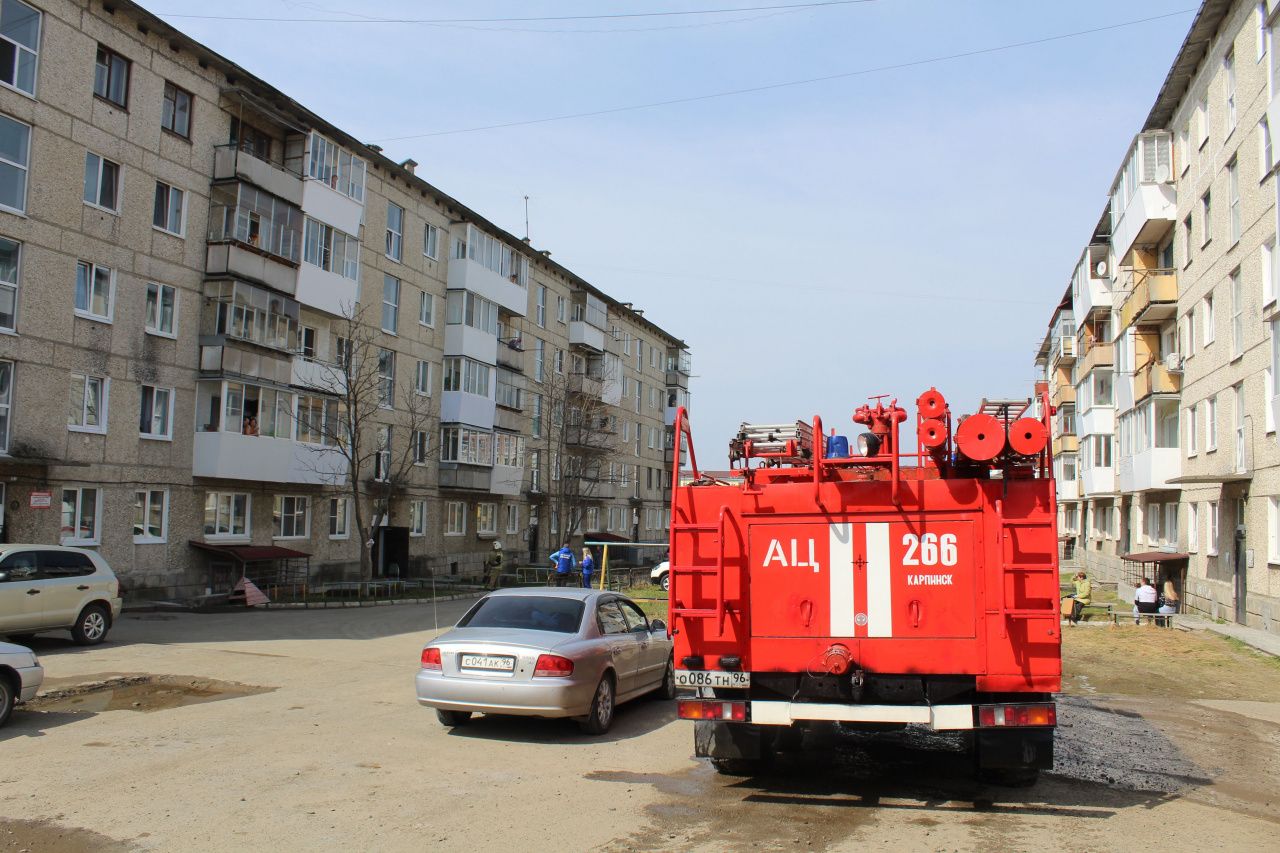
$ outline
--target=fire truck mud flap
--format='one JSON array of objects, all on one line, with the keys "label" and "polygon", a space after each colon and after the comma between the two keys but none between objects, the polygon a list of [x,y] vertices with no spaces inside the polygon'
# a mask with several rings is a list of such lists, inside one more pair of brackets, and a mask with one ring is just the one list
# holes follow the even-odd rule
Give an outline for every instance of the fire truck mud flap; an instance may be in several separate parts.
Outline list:
[{"label": "fire truck mud flap", "polygon": [[697,721],[694,725],[695,756],[715,759],[758,760],[767,757],[769,752],[760,726],[742,723],[730,723],[711,721]]},{"label": "fire truck mud flap", "polygon": [[979,770],[1052,770],[1054,759],[1054,729],[1024,729],[1015,731],[979,730],[975,732],[975,761]]}]

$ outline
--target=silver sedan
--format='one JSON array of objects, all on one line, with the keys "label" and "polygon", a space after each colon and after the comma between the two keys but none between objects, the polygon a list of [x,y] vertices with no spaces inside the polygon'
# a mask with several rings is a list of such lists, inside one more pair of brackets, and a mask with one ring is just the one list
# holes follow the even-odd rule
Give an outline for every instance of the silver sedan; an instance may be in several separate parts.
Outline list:
[{"label": "silver sedan", "polygon": [[453,628],[424,647],[416,687],[419,704],[436,709],[440,722],[447,726],[463,725],[474,713],[577,718],[584,731],[597,735],[610,729],[616,705],[655,690],[661,698],[674,698],[673,646],[662,620],[650,621],[633,601],[614,592],[569,588],[500,589],[479,600]]},{"label": "silver sedan", "polygon": [[0,642],[0,725],[4,724],[16,703],[28,701],[34,698],[43,681],[44,671],[34,653],[26,647],[8,643]]}]

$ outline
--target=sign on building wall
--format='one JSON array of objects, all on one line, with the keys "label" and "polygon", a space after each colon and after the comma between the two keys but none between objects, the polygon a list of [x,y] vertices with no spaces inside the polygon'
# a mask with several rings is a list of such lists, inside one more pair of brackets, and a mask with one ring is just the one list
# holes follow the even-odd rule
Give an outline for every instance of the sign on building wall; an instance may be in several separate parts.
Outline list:
[{"label": "sign on building wall", "polygon": [[32,491],[29,496],[29,506],[33,509],[47,509],[51,507],[52,503],[52,493],[49,491]]}]

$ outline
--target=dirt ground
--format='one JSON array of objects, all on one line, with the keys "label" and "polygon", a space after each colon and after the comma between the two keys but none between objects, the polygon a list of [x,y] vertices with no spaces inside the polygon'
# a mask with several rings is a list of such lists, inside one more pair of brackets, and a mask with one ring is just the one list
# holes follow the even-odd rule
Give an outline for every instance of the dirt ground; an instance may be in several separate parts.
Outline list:
[{"label": "dirt ground", "polygon": [[1066,630],[1067,694],[1061,699],[1057,766],[1030,789],[993,788],[975,783],[956,739],[920,732],[867,736],[828,730],[811,733],[804,756],[785,756],[766,777],[721,777],[692,753],[692,732],[668,703],[639,701],[621,709],[613,731],[603,739],[583,736],[571,722],[483,718],[450,733],[414,701],[412,682],[422,644],[467,605],[455,602],[401,607],[235,614],[141,614],[123,619],[105,646],[83,650],[54,635],[32,641],[48,672],[44,699],[15,714],[0,734],[0,853],[150,850],[556,850],[1126,850],[1272,849],[1280,825],[1280,665],[1214,636],[1151,628],[1082,628]]}]

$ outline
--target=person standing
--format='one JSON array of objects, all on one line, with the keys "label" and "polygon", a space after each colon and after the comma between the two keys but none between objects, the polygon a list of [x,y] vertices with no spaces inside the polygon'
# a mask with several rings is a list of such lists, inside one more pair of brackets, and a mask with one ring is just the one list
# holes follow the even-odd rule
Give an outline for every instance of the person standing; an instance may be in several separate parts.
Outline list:
[{"label": "person standing", "polygon": [[1073,580],[1075,591],[1072,597],[1072,611],[1069,617],[1071,624],[1075,625],[1079,623],[1082,614],[1083,608],[1091,603],[1091,583],[1082,569],[1075,576]]},{"label": "person standing", "polygon": [[561,587],[569,585],[570,575],[575,565],[575,559],[573,553],[568,544],[564,543],[560,549],[549,556],[549,560],[554,564],[554,582],[556,586]]},{"label": "person standing", "polygon": [[582,584],[583,588],[591,588],[592,584],[592,578],[595,566],[592,552],[590,548],[584,546],[581,562]]}]

